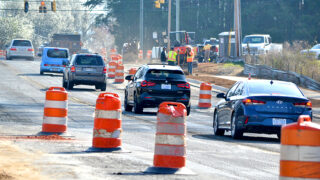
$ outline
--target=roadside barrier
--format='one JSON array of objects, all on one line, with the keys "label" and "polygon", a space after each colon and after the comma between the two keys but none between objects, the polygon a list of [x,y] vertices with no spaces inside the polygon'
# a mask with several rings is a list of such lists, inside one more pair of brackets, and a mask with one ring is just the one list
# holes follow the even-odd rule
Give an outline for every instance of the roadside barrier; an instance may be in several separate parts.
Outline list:
[{"label": "roadside barrier", "polygon": [[140,59],[144,58],[143,57],[143,51],[141,50],[139,50],[138,57]]},{"label": "roadside barrier", "polygon": [[137,70],[136,68],[131,68],[129,71],[129,75],[135,75],[135,74]]},{"label": "roadside barrier", "polygon": [[147,53],[147,59],[149,59],[150,61],[152,54],[152,50],[148,50]]},{"label": "roadside barrier", "polygon": [[115,73],[117,64],[115,63],[117,62],[111,61],[109,62],[108,71],[108,78],[115,78]]},{"label": "roadside barrier", "polygon": [[[155,142],[155,149],[154,156],[153,167],[149,167],[144,173],[170,174],[177,174],[180,168],[184,169],[186,162],[186,121],[187,113],[185,105],[181,103],[173,102],[164,102],[160,104],[159,109],[157,115],[157,124]],[[183,173],[187,174],[186,172]]]},{"label": "roadside barrier", "polygon": [[115,78],[114,82],[117,83],[123,83],[124,81],[124,66],[122,65],[117,65],[115,73]]},{"label": "roadside barrier", "polygon": [[44,112],[42,128],[42,132],[49,133],[62,133],[66,132],[67,128],[67,118],[68,94],[66,90],[62,87],[50,87],[46,92],[46,100],[44,106]]},{"label": "roadside barrier", "polygon": [[6,55],[6,51],[4,50],[0,50],[0,59],[2,57],[3,59]]},{"label": "roadside barrier", "polygon": [[96,105],[94,121],[93,137],[92,148],[116,148],[120,149],[122,142],[120,137],[122,129],[121,128],[121,102],[118,94],[112,93],[100,93],[96,101]]},{"label": "roadside barrier", "polygon": [[280,162],[280,178],[278,179],[284,180],[291,179],[289,180],[298,179],[300,180],[305,179],[320,179],[320,124],[312,123],[310,117],[306,115],[301,115],[299,118],[297,123],[293,123],[282,127],[281,134]]},{"label": "roadside barrier", "polygon": [[111,61],[115,62],[116,64],[120,63],[118,62],[119,58],[118,55],[112,55],[111,57]]},{"label": "roadside barrier", "polygon": [[200,87],[200,91],[198,107],[203,108],[210,108],[212,106],[211,101],[212,94],[211,93],[212,87],[210,83],[201,83]]},{"label": "roadside barrier", "polygon": [[118,64],[122,64],[121,65],[123,64],[123,59],[121,55],[119,53],[118,55]]}]

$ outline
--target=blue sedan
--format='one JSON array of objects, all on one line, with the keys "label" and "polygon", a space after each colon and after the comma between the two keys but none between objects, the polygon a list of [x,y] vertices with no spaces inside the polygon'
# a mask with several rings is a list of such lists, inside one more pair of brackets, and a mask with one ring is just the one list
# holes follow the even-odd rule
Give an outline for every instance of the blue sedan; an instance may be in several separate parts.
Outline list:
[{"label": "blue sedan", "polygon": [[230,88],[226,94],[222,93],[217,94],[217,97],[222,99],[215,107],[214,111],[213,122],[214,135],[223,135],[226,130],[231,131],[231,136],[236,139],[242,137],[244,132],[256,133],[275,134],[280,138],[281,134],[281,126],[290,123],[296,122],[300,115],[308,115],[312,118],[312,106],[311,101],[308,100],[297,86],[290,82],[267,80],[248,80],[246,81],[239,81]]}]

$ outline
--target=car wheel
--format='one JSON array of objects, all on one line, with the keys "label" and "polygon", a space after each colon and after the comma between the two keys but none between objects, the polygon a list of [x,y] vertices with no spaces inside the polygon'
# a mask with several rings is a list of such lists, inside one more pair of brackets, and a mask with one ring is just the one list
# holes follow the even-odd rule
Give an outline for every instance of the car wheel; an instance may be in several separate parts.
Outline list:
[{"label": "car wheel", "polygon": [[143,112],[143,108],[138,101],[136,94],[134,97],[134,112],[137,114],[141,114]]},{"label": "car wheel", "polygon": [[191,108],[191,106],[189,106],[186,108],[187,112],[187,116],[191,115],[190,114]]},{"label": "car wheel", "polygon": [[281,131],[277,133],[277,136],[278,140],[281,140]]},{"label": "car wheel", "polygon": [[213,126],[213,131],[214,135],[219,136],[223,136],[225,131],[226,130],[220,129],[219,128],[219,122],[217,113],[214,113]]},{"label": "car wheel", "polygon": [[242,138],[243,134],[243,131],[242,130],[238,128],[238,123],[237,125],[238,120],[237,116],[234,114],[232,115],[231,126],[231,134],[232,138],[237,139],[238,139]]},{"label": "car wheel", "polygon": [[67,88],[67,82],[66,82],[64,77],[63,76],[62,85],[64,88]]},{"label": "car wheel", "polygon": [[40,71],[40,75],[43,75],[45,73],[42,71]]},{"label": "car wheel", "polygon": [[12,60],[12,58],[10,57],[6,57],[6,60]]},{"label": "car wheel", "polygon": [[130,112],[131,112],[133,107],[129,105],[128,106],[127,93],[125,93],[125,97],[124,104],[125,111]]},{"label": "car wheel", "polygon": [[68,90],[72,90],[74,85],[73,82],[68,81],[67,84],[67,88]]},{"label": "car wheel", "polygon": [[100,86],[101,91],[106,91],[106,83],[102,83]]}]

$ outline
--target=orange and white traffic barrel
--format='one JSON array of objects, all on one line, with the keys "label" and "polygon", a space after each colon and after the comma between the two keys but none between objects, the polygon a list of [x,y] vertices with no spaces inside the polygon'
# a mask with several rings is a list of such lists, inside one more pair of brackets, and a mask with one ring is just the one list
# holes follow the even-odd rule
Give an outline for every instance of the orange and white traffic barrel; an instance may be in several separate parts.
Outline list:
[{"label": "orange and white traffic barrel", "polygon": [[129,75],[134,75],[136,73],[137,69],[135,68],[130,68],[129,73]]},{"label": "orange and white traffic barrel", "polygon": [[113,61],[110,61],[108,67],[108,78],[115,78],[115,73],[117,65],[117,63]]},{"label": "orange and white traffic barrel", "polygon": [[6,51],[4,50],[0,50],[0,58],[3,57],[7,56],[6,55]]},{"label": "orange and white traffic barrel", "polygon": [[67,124],[68,98],[68,94],[66,90],[62,87],[50,87],[46,92],[46,98],[44,106],[44,112],[42,128],[42,132],[47,133],[62,133],[66,132],[67,128]]},{"label": "orange and white traffic barrel", "polygon": [[118,56],[118,64],[122,65],[123,63],[123,59],[121,55],[119,53]]},{"label": "orange and white traffic barrel", "polygon": [[121,124],[122,124],[121,119],[121,102],[118,94],[112,93],[100,93],[96,101],[96,106],[94,120],[93,138],[92,147],[95,148],[119,148],[122,142],[121,139],[121,131],[122,133]]},{"label": "orange and white traffic barrel", "polygon": [[200,87],[200,91],[198,107],[203,108],[210,108],[212,106],[211,101],[212,94],[211,93],[212,87],[210,83],[201,83]]},{"label": "orange and white traffic barrel", "polygon": [[320,179],[320,124],[312,123],[310,116],[305,115],[301,115],[299,118],[297,123],[293,123],[282,127],[281,134],[280,162],[280,178],[278,179],[284,180],[291,179],[289,180],[300,179],[298,180],[307,179]]},{"label": "orange and white traffic barrel", "polygon": [[143,51],[141,50],[139,50],[138,58],[141,59],[143,58]]},{"label": "orange and white traffic barrel", "polygon": [[111,57],[111,61],[117,62],[115,63],[118,64],[120,63],[118,61],[119,59],[118,55],[112,55]]},{"label": "orange and white traffic barrel", "polygon": [[149,59],[150,60],[152,56],[152,50],[148,50],[147,53],[147,59]]},{"label": "orange and white traffic barrel", "polygon": [[117,83],[123,83],[124,81],[124,66],[122,65],[117,65],[115,73],[115,78],[114,82]]}]

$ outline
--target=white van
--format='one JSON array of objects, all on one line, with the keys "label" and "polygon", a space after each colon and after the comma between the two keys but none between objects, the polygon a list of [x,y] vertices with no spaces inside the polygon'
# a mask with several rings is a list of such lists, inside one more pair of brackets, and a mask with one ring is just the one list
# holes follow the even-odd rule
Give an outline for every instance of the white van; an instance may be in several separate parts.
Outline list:
[{"label": "white van", "polygon": [[34,49],[31,41],[30,40],[18,39],[14,39],[10,44],[7,49],[6,54],[6,59],[9,60],[16,58],[21,58],[31,60],[33,61],[34,59]]}]

